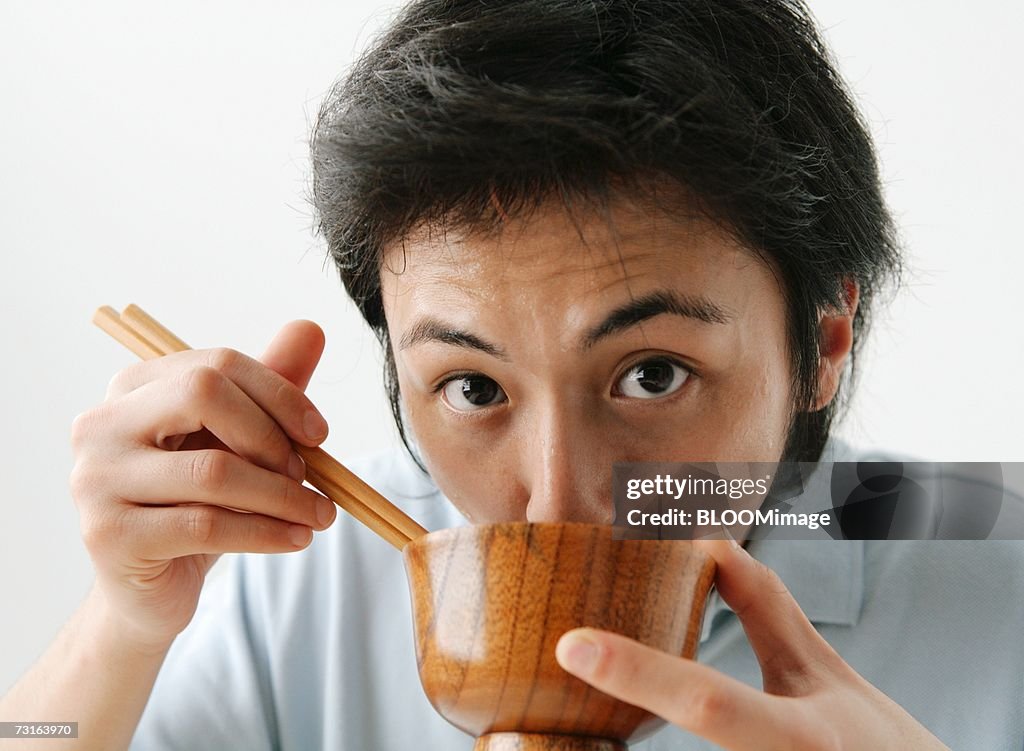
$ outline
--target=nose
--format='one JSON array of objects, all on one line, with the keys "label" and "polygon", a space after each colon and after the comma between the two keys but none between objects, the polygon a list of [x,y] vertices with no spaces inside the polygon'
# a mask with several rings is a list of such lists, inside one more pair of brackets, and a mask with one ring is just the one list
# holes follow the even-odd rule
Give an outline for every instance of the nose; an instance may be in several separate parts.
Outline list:
[{"label": "nose", "polygon": [[573,521],[608,524],[612,519],[610,457],[601,445],[601,433],[595,426],[589,425],[585,410],[575,411],[570,408],[551,406],[540,413],[526,431],[520,468],[523,484],[530,492],[525,514],[528,522]]}]

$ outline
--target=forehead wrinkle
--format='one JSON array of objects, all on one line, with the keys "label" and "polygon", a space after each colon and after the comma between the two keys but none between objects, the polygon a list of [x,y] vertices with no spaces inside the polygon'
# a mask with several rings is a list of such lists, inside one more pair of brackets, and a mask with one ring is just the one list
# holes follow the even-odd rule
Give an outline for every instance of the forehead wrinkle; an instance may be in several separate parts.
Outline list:
[{"label": "forehead wrinkle", "polygon": [[[614,202],[598,211],[592,207],[582,218],[563,204],[547,204],[503,222],[497,229],[485,232],[472,226],[422,225],[406,234],[411,241],[423,240],[423,249],[442,245],[446,252],[443,256],[454,265],[460,263],[456,256],[462,250],[462,263],[470,263],[477,254],[472,247],[473,240],[481,241],[489,251],[498,250],[501,256],[497,265],[503,277],[521,257],[527,267],[548,261],[554,256],[571,259],[577,255],[572,250],[586,250],[587,263],[562,266],[550,274],[556,278],[580,270],[599,270],[623,261],[622,245],[631,243],[664,250],[666,235],[675,236],[674,246],[678,244],[682,232],[691,240],[709,232],[710,228],[697,221],[700,217],[687,215],[688,222],[681,222],[675,217],[637,202],[634,197],[630,200]],[[600,262],[593,259],[599,254],[606,256]],[[535,243],[523,241],[531,234]],[[634,253],[633,258],[643,257]]]},{"label": "forehead wrinkle", "polygon": [[594,289],[595,294],[603,294],[619,286],[625,286],[628,291],[632,292],[632,288],[631,283],[636,282],[655,275],[654,270],[634,271],[627,271],[623,264],[623,272],[622,276],[610,279],[606,282],[601,284]]},{"label": "forehead wrinkle", "polygon": [[[497,233],[484,236],[470,227],[445,227],[441,233],[428,226],[409,236],[412,246],[405,251],[426,260],[417,270],[444,286],[455,287],[468,297],[485,300],[493,297],[495,286],[502,283],[542,283],[546,280],[556,283],[577,274],[588,274],[589,289],[604,292],[624,282],[629,289],[631,282],[658,273],[658,268],[675,267],[672,248],[693,246],[697,250],[708,247],[702,238],[715,238],[714,226],[698,221],[700,217],[689,216],[690,224],[684,224],[660,212],[644,213],[627,206],[624,218],[619,219],[614,210],[590,215],[596,220],[587,222],[575,221],[560,208],[551,213],[542,209],[531,213],[529,218],[514,218],[503,225]],[[602,277],[613,266],[621,270],[614,278]],[[443,249],[430,263],[430,254]],[[635,246],[624,251],[624,244]]]},{"label": "forehead wrinkle", "polygon": [[[523,263],[530,268],[523,270],[528,274],[536,271],[538,267],[548,267],[537,281],[544,279],[557,280],[580,273],[596,275],[612,267],[623,267],[624,257],[619,242],[615,243],[614,248],[604,247],[595,247],[596,243],[588,242],[585,237],[577,236],[579,241],[568,242],[556,231],[542,234],[537,243],[533,244],[523,238],[526,232],[525,226],[510,243],[497,249],[501,256],[503,272],[508,273],[514,266],[514,259],[524,254]],[[645,248],[628,254],[628,262],[638,262],[658,258],[658,252]]]}]

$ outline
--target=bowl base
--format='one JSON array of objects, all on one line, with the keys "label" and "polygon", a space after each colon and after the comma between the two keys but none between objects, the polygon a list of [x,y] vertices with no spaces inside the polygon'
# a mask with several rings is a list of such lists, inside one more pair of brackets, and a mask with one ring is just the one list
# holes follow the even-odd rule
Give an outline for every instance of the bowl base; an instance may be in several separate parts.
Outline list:
[{"label": "bowl base", "polygon": [[627,746],[621,741],[603,738],[580,736],[508,732],[499,732],[482,735],[478,738],[473,751],[627,751]]}]

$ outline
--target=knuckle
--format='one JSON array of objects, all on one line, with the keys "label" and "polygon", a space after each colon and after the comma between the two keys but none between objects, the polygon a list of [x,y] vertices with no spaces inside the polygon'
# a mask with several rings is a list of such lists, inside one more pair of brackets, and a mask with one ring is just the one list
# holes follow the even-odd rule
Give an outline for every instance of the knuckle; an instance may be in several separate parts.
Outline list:
[{"label": "knuckle", "polygon": [[192,485],[200,490],[215,491],[222,489],[228,482],[231,471],[231,457],[226,452],[215,449],[194,452],[188,465],[189,478]]},{"label": "knuckle", "polygon": [[319,527],[317,512],[319,500],[312,492],[305,489],[299,484],[285,479],[284,484],[284,493],[286,508],[292,508],[300,510],[301,516],[300,521],[314,527]]},{"label": "knuckle", "polygon": [[81,531],[83,541],[87,549],[93,557],[98,557],[127,538],[124,514],[117,513],[110,509],[104,511],[93,511],[82,515]]},{"label": "knuckle", "polygon": [[183,375],[183,390],[187,397],[204,403],[208,403],[216,400],[223,389],[225,377],[217,370],[208,366],[198,366],[186,370]]},{"label": "knuckle", "polygon": [[109,399],[121,396],[128,392],[132,389],[133,377],[138,365],[133,365],[116,372],[110,379],[106,391],[106,398]]},{"label": "knuckle", "polygon": [[685,701],[678,702],[684,715],[683,719],[687,727],[698,733],[703,729],[718,727],[731,723],[735,717],[736,709],[733,698],[723,691],[717,688],[708,687],[703,690],[695,692],[685,697]]},{"label": "knuckle", "polygon": [[275,479],[275,487],[273,495],[278,506],[281,512],[290,509],[296,509],[308,507],[316,512],[312,504],[307,503],[302,491],[301,486],[297,483],[287,480],[283,478]]},{"label": "knuckle", "polygon": [[765,588],[778,595],[785,595],[789,594],[788,589],[783,581],[776,571],[760,560],[754,559],[754,563],[759,576],[763,580]]},{"label": "knuckle", "polygon": [[263,432],[259,440],[259,445],[270,450],[274,459],[277,463],[277,467],[287,468],[292,450],[291,445],[279,426],[273,419],[268,419]]},{"label": "knuckle", "polygon": [[770,606],[765,603],[774,603],[776,608],[792,602],[795,606],[795,601],[781,577],[771,568],[755,558],[753,562],[754,574],[750,588],[740,599],[733,608],[737,616],[742,620],[750,614]]},{"label": "knuckle", "polygon": [[208,545],[220,537],[222,530],[220,517],[213,508],[205,506],[198,506],[187,509],[184,518],[185,532],[189,538],[201,545]]},{"label": "knuckle", "polygon": [[72,450],[76,453],[80,452],[88,442],[94,431],[96,419],[95,411],[91,410],[78,414],[73,420],[71,426],[70,438]]},{"label": "knuckle", "polygon": [[72,421],[70,428],[70,446],[75,456],[83,453],[89,448],[103,441],[101,434],[106,424],[110,422],[112,409],[106,401],[75,416]]},{"label": "knuckle", "polygon": [[209,367],[221,373],[225,374],[233,371],[239,366],[243,359],[243,355],[238,351],[228,348],[221,347],[208,350],[206,361]]},{"label": "knuckle", "polygon": [[301,419],[302,414],[305,410],[305,397],[302,393],[296,386],[285,379],[281,378],[278,382],[273,397],[273,404],[279,405],[290,413],[293,413],[296,418]]},{"label": "knuckle", "polygon": [[69,486],[72,497],[76,503],[82,503],[94,494],[99,484],[99,479],[93,465],[83,461],[78,461],[73,467],[69,476]]},{"label": "knuckle", "polygon": [[124,393],[125,389],[123,385],[124,379],[123,371],[118,371],[109,379],[104,398],[109,399],[122,395]]},{"label": "knuckle", "polygon": [[303,421],[307,412],[315,409],[306,395],[294,384],[270,371],[274,383],[273,396],[268,410],[279,428],[283,439],[287,439],[291,434],[301,439],[305,437],[305,431],[303,427]]},{"label": "knuckle", "polygon": [[248,527],[246,531],[246,536],[252,545],[267,548],[273,548],[279,545],[282,535],[281,529],[287,526],[278,521],[254,515],[252,519],[247,520]]}]

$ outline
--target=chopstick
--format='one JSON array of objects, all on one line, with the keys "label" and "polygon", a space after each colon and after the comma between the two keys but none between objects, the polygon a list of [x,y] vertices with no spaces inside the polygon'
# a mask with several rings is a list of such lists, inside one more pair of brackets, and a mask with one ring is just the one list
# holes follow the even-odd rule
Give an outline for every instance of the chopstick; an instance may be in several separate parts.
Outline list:
[{"label": "chopstick", "polygon": [[[409,542],[427,533],[427,531],[361,479],[319,447],[312,448],[293,442],[293,447],[306,463],[308,482],[345,511],[400,550]],[[161,356],[190,349],[188,345],[139,307],[132,303],[120,314],[108,305],[99,308],[92,319],[95,324],[142,359],[154,359]]]}]

